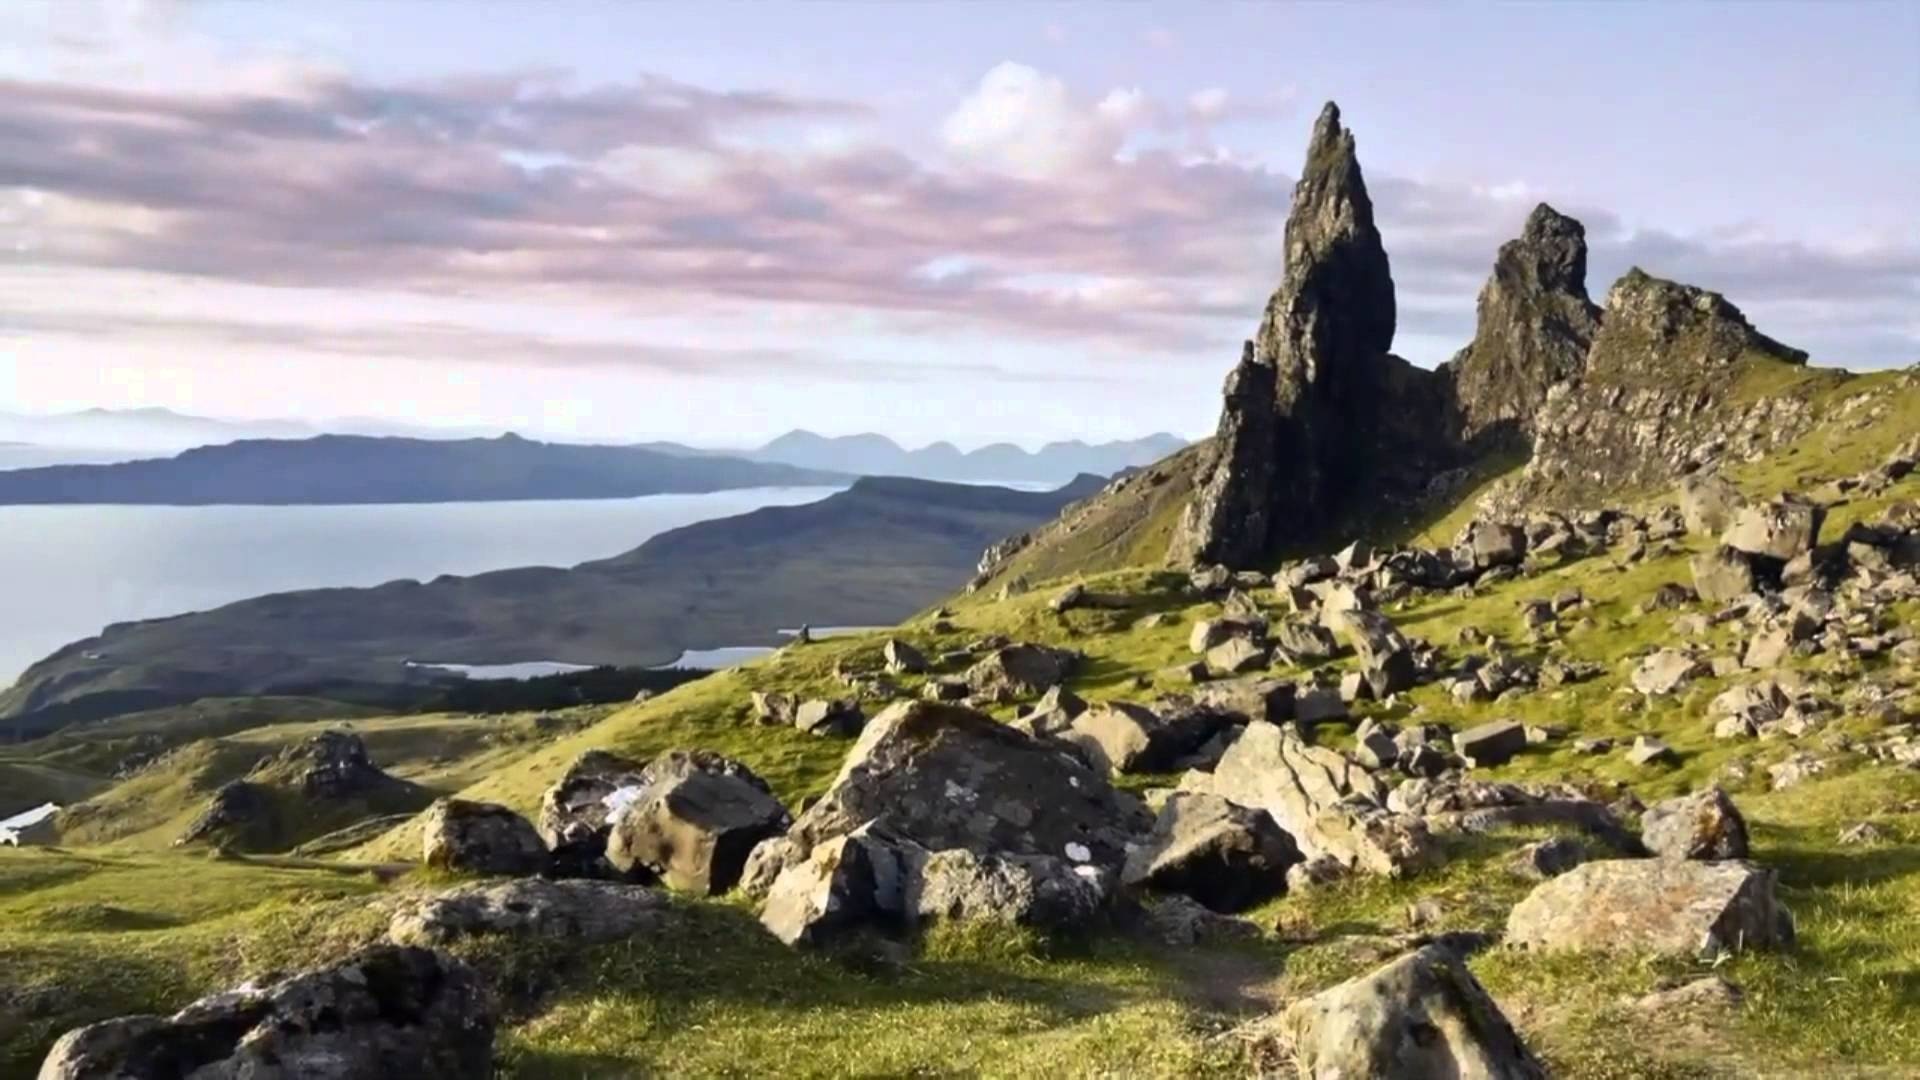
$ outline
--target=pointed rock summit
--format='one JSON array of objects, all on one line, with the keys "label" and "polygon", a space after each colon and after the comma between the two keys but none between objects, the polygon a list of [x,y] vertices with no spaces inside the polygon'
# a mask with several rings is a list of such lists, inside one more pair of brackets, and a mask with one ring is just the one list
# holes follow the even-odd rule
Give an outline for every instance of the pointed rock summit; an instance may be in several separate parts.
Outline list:
[{"label": "pointed rock summit", "polygon": [[1544,203],[1534,207],[1517,237],[1501,245],[1479,299],[1475,338],[1447,363],[1429,372],[1391,354],[1397,315],[1393,279],[1352,135],[1330,102],[1313,127],[1285,227],[1285,272],[1228,379],[1215,436],[1077,505],[1058,522],[1021,539],[1017,557],[988,566],[976,585],[1032,571],[1043,577],[1115,566],[1122,554],[1140,550],[1177,513],[1167,558],[1171,564],[1262,568],[1287,550],[1336,545],[1395,520],[1407,525],[1496,472],[1508,474],[1476,496],[1476,512],[1493,516],[1590,504],[1625,490],[1667,487],[1684,473],[1762,454],[1804,433],[1813,414],[1804,394],[1765,394],[1773,366],[1804,364],[1807,356],[1763,335],[1721,295],[1630,271],[1609,290],[1603,310],[1587,293],[1587,238],[1582,223]]},{"label": "pointed rock summit", "polygon": [[1469,442],[1509,445],[1532,437],[1534,422],[1551,386],[1579,374],[1600,324],[1600,309],[1590,301],[1586,288],[1587,249],[1584,226],[1543,202],[1529,215],[1521,235],[1500,247],[1491,276],[1479,295],[1476,338],[1449,363],[1464,436]]},{"label": "pointed rock summit", "polygon": [[[1281,283],[1266,307],[1260,328],[1228,380],[1213,453],[1175,535],[1171,553],[1176,561],[1246,565],[1286,541],[1311,535],[1339,513],[1351,483],[1358,477],[1417,463],[1425,454],[1400,452],[1423,441],[1440,402],[1432,376],[1388,354],[1395,330],[1396,303],[1388,258],[1379,234],[1351,132],[1342,125],[1338,106],[1328,102],[1316,122],[1286,224],[1286,267]],[[1392,425],[1379,422],[1388,409],[1397,416]]]}]

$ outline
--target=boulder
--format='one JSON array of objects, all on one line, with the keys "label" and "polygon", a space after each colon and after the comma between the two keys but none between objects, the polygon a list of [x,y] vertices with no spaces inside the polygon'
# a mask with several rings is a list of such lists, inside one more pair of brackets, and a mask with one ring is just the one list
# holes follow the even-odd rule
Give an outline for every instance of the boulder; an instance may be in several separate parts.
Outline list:
[{"label": "boulder", "polygon": [[1236,912],[1285,889],[1286,871],[1303,859],[1295,843],[1264,810],[1242,807],[1215,795],[1175,792],[1163,807],[1150,836],[1127,856],[1121,881],[1128,886],[1185,894],[1216,911]]},{"label": "boulder", "polygon": [[1332,613],[1334,629],[1348,638],[1360,662],[1362,673],[1375,699],[1383,699],[1391,694],[1410,689],[1415,685],[1417,670],[1410,643],[1389,618],[1375,611],[1355,609]]},{"label": "boulder", "polygon": [[1242,806],[1266,810],[1280,828],[1292,836],[1306,858],[1326,854],[1346,865],[1377,874],[1404,876],[1429,865],[1438,858],[1439,848],[1421,821],[1408,815],[1389,812],[1385,807],[1386,788],[1361,765],[1330,749],[1307,744],[1290,726],[1253,722],[1225,754],[1211,776],[1210,792]]},{"label": "boulder", "polygon": [[1553,878],[1565,873],[1587,861],[1589,856],[1586,846],[1573,837],[1559,836],[1527,845],[1515,852],[1508,862],[1508,867],[1515,875],[1537,881]]},{"label": "boulder", "polygon": [[820,736],[849,737],[856,736],[865,723],[865,716],[855,702],[839,699],[815,699],[799,704],[794,713],[794,726],[802,732]]},{"label": "boulder", "polygon": [[817,845],[807,857],[789,864],[770,885],[760,916],[762,924],[786,945],[821,945],[838,934],[877,924],[884,927],[903,923],[907,916],[906,895],[908,879],[927,854],[916,846],[885,835],[872,824]]},{"label": "boulder", "polygon": [[1747,828],[1743,817],[1730,798],[1717,786],[1700,792],[1658,802],[1648,809],[1642,817],[1642,842],[1653,853],[1664,858],[1713,860],[1746,859],[1749,853]]},{"label": "boulder", "polygon": [[1738,512],[1722,538],[1724,544],[1752,555],[1766,557],[1781,565],[1814,550],[1826,510],[1816,503],[1794,497],[1782,497],[1768,502],[1745,507]]},{"label": "boulder", "polygon": [[966,671],[966,680],[974,696],[983,700],[1003,703],[1036,696],[1063,682],[1072,669],[1074,656],[1064,651],[1040,645],[1016,643],[998,649]]},{"label": "boulder", "polygon": [[1289,1006],[1282,1019],[1300,1075],[1315,1078],[1447,1078],[1451,1080],[1545,1080],[1546,1072],[1457,953],[1438,945],[1428,945],[1368,973]]},{"label": "boulder", "polygon": [[1246,919],[1217,913],[1186,896],[1175,894],[1161,897],[1145,908],[1140,928],[1153,939],[1170,946],[1184,946],[1212,942],[1242,940],[1259,937],[1262,931],[1258,925]]},{"label": "boulder", "polygon": [[1264,640],[1266,629],[1265,619],[1242,616],[1228,616],[1219,618],[1198,620],[1189,635],[1189,648],[1192,653],[1204,655],[1216,647],[1236,639],[1243,639],[1255,642]]},{"label": "boulder", "polygon": [[1193,700],[1197,706],[1220,714],[1232,722],[1243,723],[1258,721],[1282,723],[1295,717],[1296,687],[1292,682],[1256,676],[1212,681],[1194,693]]},{"label": "boulder", "polygon": [[983,853],[965,849],[948,849],[928,855],[908,882],[906,907],[916,921],[983,922],[1062,930],[1080,929],[1102,914],[1113,891],[1113,871],[1079,860],[1043,855]]},{"label": "boulder", "polygon": [[599,877],[614,873],[604,856],[613,805],[608,800],[617,790],[642,788],[648,782],[643,765],[605,750],[588,750],[574,760],[560,780],[543,794],[537,825],[539,834],[552,850],[553,869],[564,876]]},{"label": "boulder", "polygon": [[1672,694],[1698,678],[1709,676],[1711,669],[1707,664],[1686,652],[1671,648],[1660,650],[1646,657],[1631,675],[1631,685],[1641,693],[1651,697]]},{"label": "boulder", "polygon": [[258,988],[248,986],[200,1000],[171,1017],[135,1016],[105,1021],[71,1031],[55,1043],[40,1069],[40,1080],[152,1077],[245,1077],[251,1080],[364,1080],[371,1077],[430,1077],[448,1080],[487,1080],[494,1075],[493,1048],[495,1013],[483,983],[465,964],[427,949],[379,945],[337,963]]},{"label": "boulder", "polygon": [[1539,886],[1511,910],[1506,939],[1516,946],[1552,951],[1616,951],[1685,956],[1706,955],[1790,945],[1793,939],[1792,919],[1775,898],[1775,873],[1748,863],[1664,859],[1591,861]]},{"label": "boulder", "polygon": [[735,886],[755,845],[787,828],[791,819],[765,782],[743,765],[713,754],[665,756],[649,766],[655,776],[614,819],[607,847],[607,859],[622,872],[649,871],[673,889],[716,896]]},{"label": "boulder", "polygon": [[221,785],[200,812],[174,841],[176,847],[207,841],[216,841],[270,819],[274,811],[273,798],[265,788],[245,780],[234,780]]},{"label": "boulder", "polygon": [[882,654],[888,671],[893,674],[925,674],[930,666],[926,657],[921,651],[908,643],[897,638],[889,638],[882,647]]},{"label": "boulder", "polygon": [[1731,525],[1735,517],[1746,505],[1746,499],[1735,486],[1716,473],[1693,473],[1681,479],[1677,493],[1679,508],[1688,532],[1698,536],[1719,536]]},{"label": "boulder", "polygon": [[1290,622],[1281,623],[1274,635],[1274,642],[1281,650],[1298,659],[1312,661],[1331,659],[1336,654],[1338,646],[1333,632],[1317,624]]},{"label": "boulder", "polygon": [[1237,675],[1265,668],[1270,660],[1268,652],[1245,637],[1234,637],[1210,649],[1204,654],[1209,667],[1229,675]]},{"label": "boulder", "polygon": [[444,891],[404,898],[389,924],[388,938],[397,944],[429,947],[446,945],[469,937],[502,936],[600,943],[616,940],[663,922],[668,908],[663,894],[642,886],[597,881],[528,878],[509,881],[470,883]]},{"label": "boulder", "polygon": [[869,722],[827,792],[798,819],[788,834],[801,858],[818,845],[878,819],[891,834],[932,851],[961,848],[983,852],[1058,856],[1116,869],[1124,859],[1128,842],[1151,825],[1145,812],[1132,797],[1114,791],[1106,777],[1058,745],[1026,736],[973,709],[923,702],[899,702]]},{"label": "boulder", "polygon": [[750,698],[754,719],[760,724],[772,726],[792,726],[797,703],[792,695],[779,692],[753,691]]},{"label": "boulder", "polygon": [[1690,561],[1695,590],[1702,599],[1717,603],[1732,601],[1755,591],[1759,582],[1748,554],[1732,547],[1723,545],[1713,551],[1693,556]]},{"label": "boulder", "polygon": [[1634,765],[1643,766],[1657,763],[1664,764],[1671,764],[1677,761],[1677,755],[1664,741],[1655,736],[1638,735],[1626,754],[1628,761]]},{"label": "boulder", "polygon": [[1062,737],[1082,750],[1090,762],[1112,773],[1168,772],[1177,760],[1195,751],[1225,725],[1227,717],[1203,708],[1170,709],[1163,713],[1129,702],[1108,702],[1095,705],[1073,719]]},{"label": "boulder", "polygon": [[1037,737],[1057,737],[1066,732],[1074,719],[1086,711],[1088,707],[1086,702],[1064,686],[1057,686],[1049,690],[1031,705],[1021,707],[1010,725],[1026,734]]},{"label": "boulder", "polygon": [[1459,734],[1454,737],[1454,749],[1474,768],[1498,766],[1507,762],[1527,747],[1528,741],[1526,727],[1513,720],[1497,720],[1482,724]]},{"label": "boulder", "polygon": [[531,823],[508,808],[493,804],[444,797],[430,806],[423,814],[423,861],[428,867],[462,873],[521,876],[535,874],[546,868],[550,856],[546,845]]},{"label": "boulder", "polygon": [[1473,568],[1482,571],[1496,567],[1519,565],[1525,557],[1527,546],[1525,532],[1517,526],[1503,523],[1479,521],[1470,524],[1463,530],[1455,548]]}]

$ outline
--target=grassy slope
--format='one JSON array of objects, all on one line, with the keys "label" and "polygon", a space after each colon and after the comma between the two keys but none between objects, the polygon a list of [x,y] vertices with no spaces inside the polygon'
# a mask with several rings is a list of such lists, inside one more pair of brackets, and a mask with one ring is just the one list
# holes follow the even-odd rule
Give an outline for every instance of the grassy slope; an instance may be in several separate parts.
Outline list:
[{"label": "grassy slope", "polygon": [[[1237,946],[1169,950],[1108,940],[1044,944],[1001,932],[935,936],[903,968],[795,954],[768,942],[736,903],[694,903],[684,931],[574,956],[545,1004],[502,1035],[510,1075],[742,1074],[779,1061],[782,1074],[1244,1074],[1252,1049],[1233,1029],[1291,997],[1348,977],[1391,952],[1412,899],[1440,898],[1445,926],[1497,927],[1526,888],[1497,865],[1526,834],[1461,841],[1445,870],[1407,882],[1365,881],[1312,897],[1279,898],[1251,914],[1281,934]],[[1472,965],[1560,1075],[1583,1077],[1826,1075],[1875,1065],[1896,1076],[1920,1070],[1920,980],[1920,774],[1837,755],[1843,767],[1779,794],[1752,782],[1731,785],[1753,827],[1757,859],[1778,869],[1802,939],[1792,953],[1738,958],[1721,969],[1750,995],[1739,1015],[1704,1028],[1633,1013],[1623,1004],[1695,966],[1486,952]],[[325,872],[195,861],[190,891],[183,857],[0,852],[0,969],[25,971],[31,999],[70,1022],[135,1007],[160,1008],[313,949],[323,924],[340,939],[367,931],[366,882]],[[1608,666],[1595,682],[1461,711],[1435,686],[1412,695],[1435,718],[1462,724],[1501,715],[1565,728],[1566,739],[1522,755],[1492,776],[1623,783],[1648,800],[1709,782],[1738,757],[1760,767],[1789,751],[1783,743],[1715,743],[1704,708],[1723,683],[1705,679],[1676,699],[1643,709],[1622,689],[1632,653],[1670,639],[1674,612],[1640,615],[1636,603],[1661,581],[1688,581],[1684,553],[1619,570],[1606,557],[1578,561],[1462,599],[1429,597],[1394,614],[1408,631],[1449,646],[1459,626],[1478,625],[1519,643],[1518,602],[1577,586],[1591,600],[1586,626],[1566,632],[1569,652]],[[530,750],[507,748],[468,793],[528,809],[577,751],[599,745],[643,756],[673,746],[708,746],[748,760],[791,803],[825,788],[847,744],[751,726],[744,717],[750,688],[830,694],[833,659],[874,650],[879,638],[827,641],[620,711],[588,730]],[[1204,613],[1149,571],[1092,576],[1094,586],[1135,595],[1135,611],[1050,613],[1051,586],[1002,603],[979,595],[955,602],[958,633],[936,638],[921,624],[902,633],[930,650],[990,631],[1073,645],[1092,657],[1075,687],[1089,697],[1146,696],[1133,682],[1185,657],[1187,620]],[[1734,470],[1738,481],[1762,494],[1859,470],[1920,425],[1912,393],[1860,430],[1821,430],[1775,461]],[[1655,731],[1681,754],[1677,766],[1636,769],[1619,757],[1579,758],[1566,748],[1576,735],[1628,736]],[[42,1020],[11,1028],[0,1010],[0,1073],[28,1061],[63,1024]],[[1886,497],[1836,509],[1833,528],[1920,492],[1912,477]],[[1868,847],[1838,847],[1836,832],[1863,819],[1877,823],[1892,840]],[[412,854],[404,829],[355,853],[359,859]],[[1861,735],[1873,722],[1851,712],[1826,730]],[[1137,616],[1161,609],[1179,616],[1158,629],[1134,629]],[[245,941],[253,956],[222,956],[210,942]],[[1901,700],[1920,710],[1909,672]],[[1333,724],[1325,737],[1342,743],[1352,729]],[[179,973],[150,960],[180,955]]]},{"label": "grassy slope", "polygon": [[[492,717],[433,715],[293,722],[254,727],[192,742],[66,814],[59,820],[63,844],[153,850],[169,847],[222,784],[245,777],[256,765],[281,749],[331,729],[349,730],[363,738],[372,759],[390,774],[420,784],[432,793],[454,792],[500,769],[550,737],[529,714]],[[325,815],[305,814],[298,830],[257,840],[261,850],[281,850],[348,825],[373,811],[350,802]],[[605,708],[585,708],[558,715],[569,724],[587,724],[605,714]]]}]

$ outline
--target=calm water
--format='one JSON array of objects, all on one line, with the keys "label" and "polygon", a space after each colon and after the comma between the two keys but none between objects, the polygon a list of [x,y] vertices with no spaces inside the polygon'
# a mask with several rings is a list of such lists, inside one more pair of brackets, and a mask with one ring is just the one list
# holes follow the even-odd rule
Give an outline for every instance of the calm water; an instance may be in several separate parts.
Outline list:
[{"label": "calm water", "polygon": [[618,554],[667,529],[764,507],[818,501],[838,488],[766,488],[698,495],[615,500],[318,507],[144,507],[110,506],[0,507],[0,686],[10,682],[29,664],[64,644],[98,633],[108,623],[202,610],[263,593],[326,586],[369,586],[404,578],[420,579],[528,565],[565,566]]}]

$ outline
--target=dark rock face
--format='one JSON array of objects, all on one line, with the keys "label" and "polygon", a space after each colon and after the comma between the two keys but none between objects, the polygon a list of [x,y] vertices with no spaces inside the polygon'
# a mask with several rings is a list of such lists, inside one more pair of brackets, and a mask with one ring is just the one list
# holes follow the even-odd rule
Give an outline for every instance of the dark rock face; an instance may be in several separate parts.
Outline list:
[{"label": "dark rock face", "polygon": [[87,1080],[104,1077],[248,1077],[257,1080],[354,1080],[381,1075],[483,1080],[493,1075],[494,1012],[481,981],[462,963],[429,950],[388,946],[369,949],[333,966],[302,974],[262,989],[243,989],[205,998],[172,1017],[134,1016],[98,1023],[68,1033],[55,1044],[40,1071],[41,1080]]},{"label": "dark rock face", "polygon": [[1444,429],[1445,388],[1441,379],[1389,355],[1396,323],[1394,285],[1350,132],[1341,125],[1338,107],[1329,102],[1315,126],[1286,227],[1286,270],[1258,329],[1228,381],[1211,460],[1176,533],[1171,554],[1175,561],[1247,566],[1279,543],[1311,535],[1352,496],[1354,478],[1419,485]]},{"label": "dark rock face", "polygon": [[1479,295],[1475,341],[1453,358],[1450,366],[1465,439],[1510,441],[1512,436],[1532,437],[1534,421],[1551,385],[1578,375],[1600,325],[1599,310],[1585,291],[1587,249],[1583,225],[1542,203],[1529,215],[1521,236],[1501,246],[1490,278]]},{"label": "dark rock face", "polygon": [[1732,391],[1747,361],[1804,364],[1807,356],[1759,333],[1736,307],[1718,294],[1656,278],[1635,267],[1611,287],[1582,375],[1552,389],[1538,414],[1532,459],[1519,477],[1499,493],[1501,505],[1521,506],[1594,500],[1609,488],[1667,486],[1688,470],[1770,449],[1801,435],[1812,419],[1808,403],[1791,396],[1765,397],[1753,402],[1736,403]]}]

